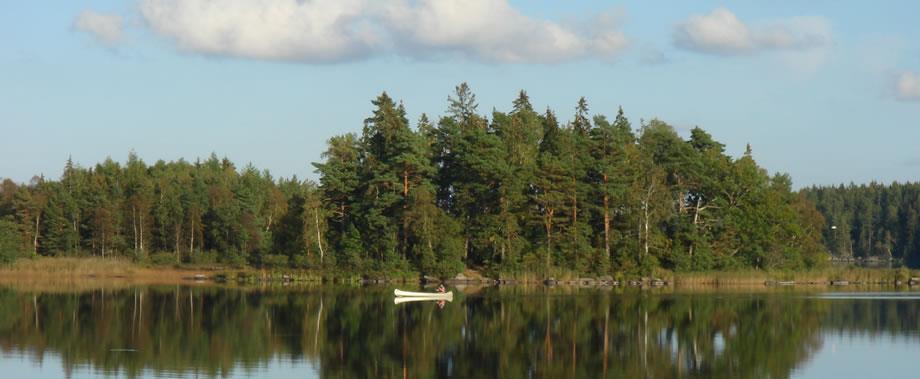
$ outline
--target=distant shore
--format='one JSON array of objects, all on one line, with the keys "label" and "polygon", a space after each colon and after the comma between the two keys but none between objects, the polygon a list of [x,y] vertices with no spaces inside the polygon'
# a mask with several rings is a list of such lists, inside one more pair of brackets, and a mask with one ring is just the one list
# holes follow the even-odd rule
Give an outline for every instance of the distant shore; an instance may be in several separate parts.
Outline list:
[{"label": "distant shore", "polygon": [[313,270],[240,268],[227,266],[164,266],[140,264],[124,259],[38,257],[33,259],[20,259],[8,266],[0,266],[0,283],[94,281],[106,281],[142,285],[218,282],[247,284],[264,283],[308,283],[409,284],[444,282],[455,285],[539,285],[593,287],[613,286],[662,287],[666,286],[685,287],[707,286],[714,287],[747,286],[814,286],[887,285],[920,286],[920,271],[903,268],[863,268],[857,267],[835,268],[796,272],[751,270],[674,273],[663,272],[658,275],[640,277],[584,276],[547,277],[534,273],[492,278],[469,269],[452,278],[443,279],[404,274],[400,277],[377,277],[373,275],[336,272],[321,272]]}]

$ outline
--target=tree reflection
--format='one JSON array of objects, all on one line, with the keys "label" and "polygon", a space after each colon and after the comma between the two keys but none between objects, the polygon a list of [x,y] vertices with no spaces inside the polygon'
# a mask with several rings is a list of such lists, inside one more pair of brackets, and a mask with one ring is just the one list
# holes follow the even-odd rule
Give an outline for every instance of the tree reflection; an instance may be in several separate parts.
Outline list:
[{"label": "tree reflection", "polygon": [[917,333],[920,307],[914,302],[830,301],[789,294],[655,294],[639,292],[529,288],[491,288],[461,298],[441,309],[433,302],[394,305],[388,291],[382,288],[246,289],[177,286],[135,288],[68,293],[35,293],[0,289],[0,347],[4,352],[17,351],[43,356],[48,352],[60,354],[67,370],[87,364],[106,372],[122,372],[133,378],[146,372],[222,376],[261,366],[278,357],[313,364],[323,378],[452,377],[465,378],[570,377],[612,377],[616,378],[661,377],[787,377],[821,347],[821,330],[869,333]]}]

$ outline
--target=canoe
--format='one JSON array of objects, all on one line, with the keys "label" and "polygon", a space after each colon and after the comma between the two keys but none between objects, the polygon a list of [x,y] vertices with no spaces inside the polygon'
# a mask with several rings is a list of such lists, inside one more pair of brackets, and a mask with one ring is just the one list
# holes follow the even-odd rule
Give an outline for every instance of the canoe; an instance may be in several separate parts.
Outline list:
[{"label": "canoe", "polygon": [[434,292],[419,292],[403,291],[395,288],[394,293],[395,297],[414,297],[430,299],[452,299],[453,293],[450,291],[444,293]]},{"label": "canoe", "polygon": [[425,297],[394,297],[394,304],[406,303],[407,302],[430,301],[443,301],[452,302],[452,297],[441,298]]}]

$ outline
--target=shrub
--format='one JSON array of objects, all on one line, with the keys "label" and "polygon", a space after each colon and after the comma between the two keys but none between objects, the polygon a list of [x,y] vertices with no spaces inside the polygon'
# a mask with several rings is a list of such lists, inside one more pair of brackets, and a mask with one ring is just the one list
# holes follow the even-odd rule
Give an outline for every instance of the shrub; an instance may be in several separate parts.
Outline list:
[{"label": "shrub", "polygon": [[157,252],[149,255],[148,260],[150,264],[154,265],[163,266],[176,265],[177,261],[176,257],[174,253],[166,252]]},{"label": "shrub", "polygon": [[283,268],[288,267],[288,258],[286,255],[272,254],[262,256],[262,268]]},{"label": "shrub", "polygon": [[193,253],[189,255],[189,263],[196,265],[211,265],[217,263],[218,259],[216,252],[212,251],[201,251],[203,252]]},{"label": "shrub", "polygon": [[219,257],[220,262],[228,265],[240,268],[247,266],[247,257],[239,252],[234,250],[230,250],[224,254]]},{"label": "shrub", "polygon": [[[303,269],[320,267],[321,265],[318,257],[314,255],[308,255],[301,253],[292,256],[289,260],[290,265],[295,268],[299,268]],[[334,266],[334,261],[331,260],[332,256],[326,256],[324,262],[326,266]]]}]

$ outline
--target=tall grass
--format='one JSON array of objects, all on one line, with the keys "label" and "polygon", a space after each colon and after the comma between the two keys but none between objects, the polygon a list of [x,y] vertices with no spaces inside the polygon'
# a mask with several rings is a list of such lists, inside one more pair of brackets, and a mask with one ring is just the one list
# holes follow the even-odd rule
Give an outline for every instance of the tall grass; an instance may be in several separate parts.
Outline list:
[{"label": "tall grass", "polygon": [[833,281],[846,281],[851,283],[874,284],[895,284],[897,280],[905,283],[912,277],[918,277],[918,271],[905,269],[869,268],[847,267],[849,268],[828,268],[802,272],[750,270],[721,272],[699,272],[674,274],[674,281],[677,286],[714,285],[718,286],[733,285],[761,285],[767,282],[792,281],[798,284],[827,284]]},{"label": "tall grass", "polygon": [[0,268],[0,273],[7,275],[41,275],[56,276],[60,275],[79,276],[126,276],[137,272],[138,266],[128,259],[110,258],[80,258],[60,257],[56,258],[40,257],[31,259],[19,259],[11,265]]}]

